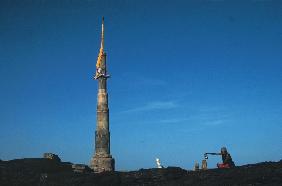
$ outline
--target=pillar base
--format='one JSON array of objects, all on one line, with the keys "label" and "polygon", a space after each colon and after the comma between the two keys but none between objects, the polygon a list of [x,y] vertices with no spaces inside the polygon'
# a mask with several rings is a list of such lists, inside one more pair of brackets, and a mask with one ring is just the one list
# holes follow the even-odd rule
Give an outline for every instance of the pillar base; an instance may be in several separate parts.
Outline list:
[{"label": "pillar base", "polygon": [[113,159],[111,155],[95,155],[92,159],[90,164],[90,168],[95,172],[98,173],[108,171],[114,171],[115,169],[115,162],[114,157]]}]

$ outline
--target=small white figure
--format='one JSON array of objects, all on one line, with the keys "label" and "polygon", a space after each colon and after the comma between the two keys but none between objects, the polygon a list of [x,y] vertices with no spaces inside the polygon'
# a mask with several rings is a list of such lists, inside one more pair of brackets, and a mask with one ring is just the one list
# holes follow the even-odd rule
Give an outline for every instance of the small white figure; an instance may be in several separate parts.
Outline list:
[{"label": "small white figure", "polygon": [[160,161],[159,157],[158,159],[157,157],[156,160],[157,168],[165,168],[161,165]]}]

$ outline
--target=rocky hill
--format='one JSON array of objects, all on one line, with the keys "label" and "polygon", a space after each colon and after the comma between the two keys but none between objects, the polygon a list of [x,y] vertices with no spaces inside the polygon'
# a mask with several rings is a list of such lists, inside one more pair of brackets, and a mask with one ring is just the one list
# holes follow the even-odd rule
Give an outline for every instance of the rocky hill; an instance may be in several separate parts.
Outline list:
[{"label": "rocky hill", "polygon": [[140,169],[139,171],[123,172],[111,172],[96,174],[87,171],[83,173],[74,172],[71,163],[65,162],[60,162],[48,159],[41,158],[22,159],[7,161],[0,161],[0,185],[3,186],[183,186],[187,185],[196,186],[236,186],[253,186],[257,185],[280,186],[282,185],[282,160],[278,162],[265,162],[256,164],[240,166],[230,169],[212,169],[204,171],[189,171],[176,167],[170,167],[162,169]]}]

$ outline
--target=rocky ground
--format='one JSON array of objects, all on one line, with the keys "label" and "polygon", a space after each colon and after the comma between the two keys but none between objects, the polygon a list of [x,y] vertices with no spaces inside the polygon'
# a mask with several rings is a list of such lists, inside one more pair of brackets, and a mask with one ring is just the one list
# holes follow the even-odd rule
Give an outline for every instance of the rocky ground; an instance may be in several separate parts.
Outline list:
[{"label": "rocky ground", "polygon": [[39,158],[35,159],[23,159],[7,161],[0,161],[0,185],[3,186],[150,186],[183,186],[187,185],[196,186],[201,186],[205,185],[210,186],[256,186],[254,185],[282,186],[282,160],[278,162],[265,162],[256,164],[240,166],[230,169],[212,169],[204,171],[189,171],[176,167],[170,167],[163,169],[140,169],[139,171],[123,172],[112,172],[96,174],[90,172],[86,173],[75,173],[72,169],[71,163],[65,162],[61,163],[52,160]]}]

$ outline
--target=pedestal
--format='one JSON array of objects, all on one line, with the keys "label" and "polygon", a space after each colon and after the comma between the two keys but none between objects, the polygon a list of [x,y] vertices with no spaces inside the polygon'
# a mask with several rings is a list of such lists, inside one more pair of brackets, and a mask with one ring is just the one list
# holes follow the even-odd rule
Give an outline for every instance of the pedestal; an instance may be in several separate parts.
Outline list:
[{"label": "pedestal", "polygon": [[97,154],[92,158],[90,167],[94,172],[98,173],[106,171],[114,171],[115,169],[115,162],[114,157],[113,159],[111,155],[97,155]]}]

